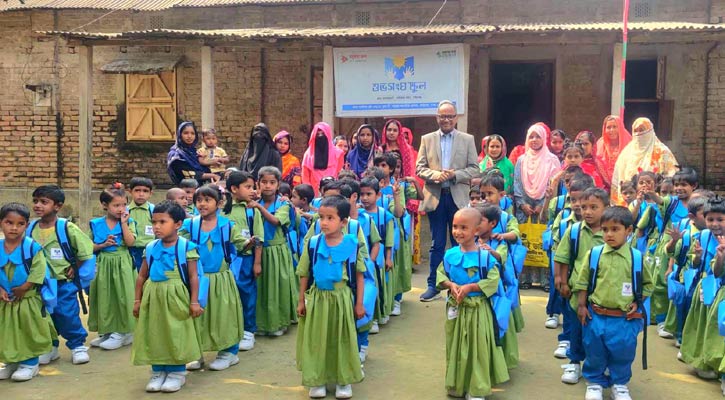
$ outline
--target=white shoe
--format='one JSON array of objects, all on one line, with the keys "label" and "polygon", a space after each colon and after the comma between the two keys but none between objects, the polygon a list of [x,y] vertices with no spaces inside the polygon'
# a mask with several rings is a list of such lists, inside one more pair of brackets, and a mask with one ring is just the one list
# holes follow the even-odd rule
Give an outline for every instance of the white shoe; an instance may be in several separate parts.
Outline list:
[{"label": "white shoe", "polygon": [[133,334],[128,334],[112,333],[109,338],[102,342],[99,347],[105,350],[115,350],[133,343]]},{"label": "white shoe", "polygon": [[204,362],[203,355],[199,360],[190,362],[186,364],[186,370],[200,370],[204,366]]},{"label": "white shoe", "polygon": [[281,329],[270,333],[270,336],[279,337],[283,336],[285,334],[286,330],[287,329]]},{"label": "white shoe", "polygon": [[360,346],[359,357],[361,364],[365,362],[366,360],[368,350],[368,346],[364,345],[362,345]]},{"label": "white shoe", "polygon": [[629,393],[628,387],[625,385],[613,385],[611,391],[611,398],[614,400],[632,400],[632,399]]},{"label": "white shoe", "polygon": [[101,343],[102,343],[108,339],[111,335],[112,334],[103,334],[105,335],[101,335],[94,339],[90,342],[91,347],[100,347]]},{"label": "white shoe", "polygon": [[718,374],[714,371],[709,370],[705,370],[695,369],[696,373],[699,378],[706,380],[713,380],[718,378]]},{"label": "white shoe", "polygon": [[675,341],[675,347],[679,349],[680,348],[682,343],[680,338]]},{"label": "white shoe", "polygon": [[392,310],[391,313],[392,316],[400,316],[401,314],[401,302],[396,300],[395,302],[394,300],[394,305]]},{"label": "white shoe", "polygon": [[673,339],[674,337],[675,336],[671,333],[666,331],[664,327],[664,323],[661,323],[657,325],[657,328],[658,334],[661,338],[668,339]]},{"label": "white shoe", "polygon": [[239,349],[243,351],[248,351],[253,349],[255,344],[255,334],[251,332],[245,331],[244,332],[243,337],[241,341],[239,343]]},{"label": "white shoe", "polygon": [[167,376],[161,388],[161,391],[167,393],[171,393],[179,391],[183,387],[185,383],[185,372],[172,372],[167,374]]},{"label": "white shoe", "polygon": [[561,382],[569,384],[577,384],[582,375],[581,372],[581,364],[566,364],[561,366],[564,371],[561,377]]},{"label": "white shoe", "polygon": [[228,352],[220,351],[217,356],[216,359],[209,364],[209,369],[212,370],[219,371],[227,369],[231,366],[235,365],[239,363],[239,357],[236,355]]},{"label": "white shoe", "polygon": [[338,399],[347,399],[352,398],[352,388],[350,384],[346,385],[336,385],[336,389],[335,396]]},{"label": "white shoe", "polygon": [[552,315],[547,318],[545,322],[545,327],[548,329],[554,329],[558,328],[559,324],[559,320],[558,315]]},{"label": "white shoe", "polygon": [[30,366],[28,365],[19,364],[17,370],[12,374],[11,379],[17,382],[29,381],[39,373],[39,366],[37,365]]},{"label": "white shoe", "polygon": [[53,361],[54,361],[60,358],[58,347],[53,346],[51,352],[39,356],[39,364],[42,365],[46,365]]},{"label": "white shoe", "polygon": [[379,322],[380,325],[384,325],[388,323],[390,318],[390,316],[386,316],[382,318],[381,318]]},{"label": "white shoe", "polygon": [[467,393],[465,397],[466,400],[485,400],[485,397],[481,396],[473,396]]},{"label": "white shoe", "polygon": [[585,396],[585,400],[603,400],[603,389],[601,385],[592,384],[588,384],[587,387]]},{"label": "white shoe", "polygon": [[724,397],[725,395],[725,378],[722,378],[721,383],[721,389]]},{"label": "white shoe", "polygon": [[317,387],[311,387],[309,390],[309,397],[312,398],[325,398],[327,394],[326,387],[327,386],[319,386]]},{"label": "white shoe", "polygon": [[167,373],[163,371],[158,372],[152,372],[151,377],[145,389],[146,392],[160,392],[167,376]]},{"label": "white shoe", "polygon": [[560,359],[566,359],[567,357],[567,352],[570,347],[570,341],[560,341],[558,345],[558,346],[554,352],[554,357]]},{"label": "white shoe", "polygon": [[9,379],[12,375],[18,368],[18,364],[16,363],[11,363],[9,364],[5,364],[1,367],[0,368],[0,380],[5,380]]},{"label": "white shoe", "polygon": [[677,358],[679,361],[684,362],[682,352],[680,351],[678,351]]},{"label": "white shoe", "polygon": [[76,365],[88,363],[90,359],[88,352],[88,347],[84,346],[80,346],[71,350],[72,358],[72,364]]},{"label": "white shoe", "polygon": [[379,325],[377,320],[374,320],[369,332],[371,334],[378,334],[379,332]]}]

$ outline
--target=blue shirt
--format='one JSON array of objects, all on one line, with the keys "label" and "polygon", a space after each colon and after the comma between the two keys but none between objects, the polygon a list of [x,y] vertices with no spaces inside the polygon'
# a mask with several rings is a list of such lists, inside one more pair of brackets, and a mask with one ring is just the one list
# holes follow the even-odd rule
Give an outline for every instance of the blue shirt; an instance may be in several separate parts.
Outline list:
[{"label": "blue shirt", "polygon": [[[441,136],[440,140],[441,148],[441,163],[443,170],[450,169],[452,153],[453,136],[456,132],[455,129],[448,133],[444,133],[439,130]],[[449,180],[442,183],[442,187],[450,187],[450,180]]]}]

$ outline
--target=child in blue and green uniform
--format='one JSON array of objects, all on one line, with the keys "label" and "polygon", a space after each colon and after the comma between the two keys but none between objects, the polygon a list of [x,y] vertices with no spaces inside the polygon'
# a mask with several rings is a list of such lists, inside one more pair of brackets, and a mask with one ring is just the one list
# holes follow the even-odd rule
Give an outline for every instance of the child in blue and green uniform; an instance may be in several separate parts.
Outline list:
[{"label": "child in blue and green uniform", "polygon": [[[350,398],[352,394],[351,384],[362,381],[363,376],[356,344],[356,319],[364,318],[365,312],[363,305],[364,289],[363,274],[366,270],[364,252],[365,243],[358,241],[354,235],[342,233],[351,210],[350,203],[339,195],[323,198],[319,210],[321,234],[315,236],[304,246],[296,274],[300,277],[300,284],[297,311],[300,319],[297,336],[297,367],[302,373],[302,384],[311,388],[309,394],[311,398],[326,397],[326,384],[336,383],[336,398]],[[351,277],[348,271],[351,255],[355,260],[355,274]],[[354,297],[348,282],[351,278],[355,280],[356,295]],[[312,241],[317,243],[311,250]],[[314,283],[308,284],[312,278]]]},{"label": "child in blue and green uniform", "polygon": [[132,343],[135,320],[132,316],[134,285],[137,274],[128,248],[134,244],[136,237],[136,224],[127,211],[127,195],[121,184],[117,183],[100,194],[100,202],[106,212],[105,216],[90,220],[90,236],[94,244],[93,249],[97,257],[97,271],[95,279],[91,282],[89,296],[89,313],[88,322],[89,330],[98,332],[99,337],[91,341],[91,345],[107,350],[113,350]]},{"label": "child in blue and green uniform", "polygon": [[[719,288],[715,299],[711,308],[710,323],[714,323],[713,332],[719,330],[720,335],[719,340],[719,344],[715,344],[715,349],[719,349],[719,354],[707,360],[708,364],[714,366],[719,356],[720,362],[716,370],[720,376],[721,382],[721,390],[725,396],[725,345],[722,337],[723,333],[722,329],[723,317],[719,310],[725,300],[725,292],[722,288],[725,284],[725,240],[721,235],[718,239],[718,245],[716,248],[716,256],[712,262],[712,271],[718,281]],[[718,216],[718,218],[721,226],[725,226],[725,214]],[[712,338],[713,344],[718,338],[712,337]],[[707,338],[712,336],[708,335]]]},{"label": "child in blue and green uniform", "polygon": [[[243,323],[242,307],[234,273],[230,269],[237,252],[242,250],[248,245],[249,239],[244,240],[238,226],[227,218],[218,214],[222,196],[218,187],[206,185],[198,188],[194,196],[194,203],[200,215],[184,221],[179,231],[181,236],[197,245],[197,250],[202,261],[203,274],[209,279],[209,288],[208,303],[202,316],[194,321],[200,336],[200,344],[202,351],[218,351],[216,358],[209,366],[211,370],[224,370],[238,363],[239,343],[243,336]],[[197,361],[191,362],[186,367],[190,370],[200,369],[205,361],[201,358]]]},{"label": "child in blue and green uniform", "polygon": [[[151,377],[146,387],[146,392],[176,392],[185,384],[185,364],[201,357],[200,341],[193,321],[204,312],[199,303],[199,255],[196,244],[178,236],[178,231],[186,214],[182,207],[170,201],[164,201],[156,206],[152,215],[152,224],[155,234],[158,238],[147,245],[139,274],[136,282],[133,314],[138,319],[131,356],[134,365],[152,365]],[[179,253],[185,255],[186,262],[180,261]]]},{"label": "child in blue and green uniform", "polygon": [[261,193],[261,198],[259,202],[250,202],[247,206],[254,207],[260,211],[264,220],[264,247],[262,251],[262,273],[259,277],[259,282],[257,302],[257,322],[259,331],[276,336],[280,336],[284,334],[290,324],[296,322],[295,303],[295,296],[298,284],[294,271],[291,251],[287,242],[286,231],[290,226],[290,203],[282,201],[277,193],[282,173],[275,167],[262,167],[258,174],[258,188]]},{"label": "child in blue and green uniform", "polygon": [[51,326],[46,317],[40,287],[49,275],[48,266],[41,246],[30,238],[26,238],[25,232],[29,221],[29,210],[24,205],[17,203],[10,203],[0,208],[0,221],[4,238],[0,240],[0,362],[5,364],[0,369],[0,380],[28,381],[39,373],[39,356],[52,350]]},{"label": "child in blue and green uniform", "polygon": [[144,250],[147,244],[154,240],[153,229],[151,225],[151,219],[154,205],[148,201],[153,193],[153,183],[149,178],[141,177],[132,178],[129,186],[132,199],[132,203],[128,206],[130,217],[136,222],[137,228],[137,236],[133,246],[129,247],[129,251],[133,259],[134,266],[138,272],[140,268]]},{"label": "child in blue and green uniform", "polygon": [[722,278],[722,271],[718,269],[719,274],[715,274],[713,267],[713,261],[716,257],[721,237],[725,232],[725,199],[719,196],[709,198],[704,210],[707,229],[701,232],[699,243],[694,245],[694,255],[692,267],[697,269],[697,282],[685,322],[682,334],[682,342],[680,350],[681,360],[694,368],[698,376],[704,379],[717,379],[719,374],[725,373],[721,368],[725,343],[718,333],[717,321],[718,305],[723,299],[723,290],[719,291],[711,305],[704,303],[705,297],[703,287],[706,281],[716,278]]},{"label": "child in blue and green uniform", "polygon": [[[670,332],[675,335],[677,346],[681,345],[682,331],[693,293],[691,289],[685,294],[685,281],[691,283],[695,273],[691,269],[694,253],[693,244],[699,241],[702,230],[707,229],[704,214],[704,208],[707,202],[707,197],[693,193],[688,204],[688,218],[683,219],[665,232],[670,239],[664,248],[669,259],[669,267],[666,273],[668,290],[669,306],[664,326],[665,332]],[[679,294],[674,293],[678,287]]]},{"label": "child in blue and green uniform", "polygon": [[[501,221],[502,212],[498,206],[494,204],[487,204],[476,207],[477,211],[481,214],[481,223],[477,235],[477,244],[483,249],[491,254],[499,264],[499,273],[505,294],[513,303],[518,301],[518,282],[514,268],[514,264],[511,256],[509,253],[509,243],[505,240],[493,238],[494,230]],[[511,313],[509,319],[508,328],[501,340],[501,346],[508,369],[513,369],[518,366],[519,358],[519,350],[516,326],[513,313]],[[484,177],[484,182],[488,179]]]},{"label": "child in blue and green uniform", "polygon": [[482,222],[481,214],[473,208],[463,208],[454,214],[452,233],[458,245],[446,251],[443,260],[437,271],[437,290],[449,290],[446,307],[447,317],[445,324],[446,340],[446,365],[445,388],[450,396],[461,397],[465,394],[467,399],[479,400],[491,394],[493,386],[509,380],[508,368],[501,347],[497,346],[493,312],[490,297],[498,292],[500,283],[499,269],[500,263],[486,250],[480,249],[476,243],[476,234]]},{"label": "child in blue and green uniform", "polygon": [[[78,226],[67,220],[58,218],[58,214],[65,201],[65,194],[59,186],[47,185],[36,188],[33,192],[33,211],[39,219],[30,224],[26,233],[41,245],[51,270],[51,277],[57,280],[57,304],[51,315],[52,321],[57,332],[66,339],[66,345],[71,351],[73,364],[83,364],[90,360],[85,342],[88,335],[80,319],[79,295],[85,301],[82,292],[83,288],[88,288],[96,270],[96,259],[93,253],[93,242],[81,230]],[[48,363],[60,357],[58,350],[59,342],[56,336],[53,341],[53,351],[40,357],[40,364]]]},{"label": "child in blue and green uniform", "polygon": [[388,211],[377,204],[380,197],[380,189],[379,182],[373,177],[366,177],[360,183],[360,200],[362,208],[358,210],[361,215],[370,218],[382,242],[382,246],[372,260],[376,268],[375,275],[379,292],[374,319],[370,332],[374,334],[379,332],[379,325],[382,321],[387,319],[392,311],[392,307],[394,291],[392,278],[394,261],[393,254],[393,248],[395,243],[394,216]]},{"label": "child in blue and green uniform", "polygon": [[187,216],[191,216],[198,215],[198,212],[193,201],[193,197],[195,192],[199,187],[199,182],[195,179],[190,178],[181,180],[178,187],[184,191],[186,195],[187,204],[185,210]]},{"label": "child in blue and green uniform", "polygon": [[[664,248],[671,238],[665,232],[682,219],[687,217],[687,203],[693,191],[697,186],[697,173],[690,168],[684,168],[673,175],[677,195],[668,195],[661,197],[653,192],[642,191],[639,195],[654,202],[656,207],[647,207],[639,219],[638,226],[638,237],[644,237],[647,230],[651,230],[647,242],[647,250],[645,256],[645,262],[652,265],[647,268],[654,273],[655,288],[652,295],[652,319],[658,324],[658,334],[664,338],[674,338],[673,333],[664,331],[664,323],[668,309],[667,286],[665,274],[669,267],[669,259]],[[637,209],[642,206],[638,204],[630,208]],[[642,200],[635,203],[643,203]]]},{"label": "child in blue and green uniform", "polygon": [[305,184],[296,185],[292,190],[292,195],[290,200],[296,209],[296,214],[306,220],[309,227],[316,211],[311,208],[311,204],[314,199],[314,191],[311,185]]},{"label": "child in blue and green uniform", "polygon": [[264,228],[261,212],[256,208],[251,206],[255,195],[254,182],[252,175],[245,171],[234,171],[226,178],[227,198],[224,209],[224,215],[238,226],[244,239],[249,240],[249,245],[237,255],[234,262],[240,264],[234,268],[239,270],[238,275],[235,277],[243,310],[244,328],[244,335],[239,345],[241,350],[246,351],[251,350],[255,343],[255,334],[257,330],[256,317],[257,287],[257,279],[262,272],[262,246],[264,242]]},{"label": "child in blue and green uniform", "polygon": [[570,225],[562,236],[554,256],[556,274],[555,283],[557,289],[568,302],[564,308],[564,326],[570,326],[569,335],[565,340],[560,340],[555,356],[564,352],[571,362],[565,365],[562,377],[562,382],[572,384],[578,383],[581,373],[581,363],[585,358],[585,350],[582,343],[582,327],[577,316],[578,300],[572,294],[572,290],[584,265],[587,250],[604,243],[601,227],[601,218],[605,209],[609,204],[609,194],[602,189],[591,187],[584,191],[581,202],[581,206],[583,221]]},{"label": "child in blue and green uniform", "polygon": [[631,366],[636,354],[637,337],[645,326],[644,301],[651,295],[653,288],[652,274],[644,263],[642,253],[626,244],[628,235],[633,231],[633,217],[626,207],[614,206],[606,209],[601,217],[601,227],[605,244],[597,246],[585,253],[584,261],[571,290],[576,294],[578,319],[583,326],[583,343],[586,349],[586,358],[582,372],[587,382],[586,399],[597,400],[602,398],[603,389],[612,387],[612,399],[617,400],[631,399],[627,385],[632,377]]}]

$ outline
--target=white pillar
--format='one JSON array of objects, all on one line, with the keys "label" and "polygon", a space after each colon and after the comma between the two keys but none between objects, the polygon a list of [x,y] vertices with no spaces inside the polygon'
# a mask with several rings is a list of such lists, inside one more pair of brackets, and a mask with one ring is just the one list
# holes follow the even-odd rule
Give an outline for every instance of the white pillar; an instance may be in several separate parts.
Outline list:
[{"label": "white pillar", "polygon": [[201,125],[202,129],[210,129],[214,128],[215,122],[214,103],[215,105],[214,84],[213,61],[213,48],[209,46],[202,46],[201,49],[201,119]]},{"label": "white pillar", "polygon": [[610,114],[619,116],[620,111],[620,107],[622,99],[621,81],[622,53],[622,43],[616,43],[613,47],[612,83],[611,105]]},{"label": "white pillar", "polygon": [[463,100],[465,107],[466,112],[458,117],[457,129],[464,132],[468,132],[468,116],[471,112],[469,101],[469,86],[470,78],[469,80],[470,70],[470,44],[465,44],[463,48],[463,65],[464,69],[463,76],[464,87]]},{"label": "white pillar", "polygon": [[80,226],[87,227],[92,215],[93,203],[91,198],[92,190],[92,152],[93,146],[92,142],[93,124],[93,47],[84,45],[79,47],[79,179],[79,208]]},{"label": "white pillar", "polygon": [[324,46],[323,79],[323,98],[322,117],[324,122],[328,123],[334,132],[335,126],[335,104],[334,81],[334,63],[333,46]]}]

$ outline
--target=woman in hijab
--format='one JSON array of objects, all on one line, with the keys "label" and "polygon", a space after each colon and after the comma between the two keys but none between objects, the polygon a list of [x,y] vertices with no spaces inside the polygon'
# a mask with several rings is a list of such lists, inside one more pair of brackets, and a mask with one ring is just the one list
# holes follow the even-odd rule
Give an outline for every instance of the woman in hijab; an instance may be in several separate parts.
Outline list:
[{"label": "woman in hijab", "polygon": [[373,166],[373,161],[376,151],[379,151],[376,140],[377,134],[376,130],[370,124],[362,124],[354,135],[357,139],[347,156],[347,162],[351,171],[353,171],[358,177],[362,177],[363,172],[369,167]]},{"label": "woman in hijab", "polygon": [[507,150],[506,142],[502,136],[496,134],[487,136],[482,139],[482,149],[481,153],[483,156],[480,161],[480,170],[484,171],[489,168],[494,167],[500,170],[504,178],[505,191],[510,194],[513,189],[513,184],[514,166],[510,160],[506,158]]},{"label": "woman in hijab", "polygon": [[308,147],[304,154],[302,162],[302,182],[311,185],[315,191],[315,196],[319,195],[319,183],[322,178],[330,176],[337,178],[339,172],[345,164],[344,153],[333,145],[333,135],[331,127],[326,122],[319,122],[313,128],[309,138]]},{"label": "woman in hijab", "polygon": [[612,201],[618,205],[627,205],[620,190],[620,184],[631,179],[635,175],[641,171],[648,171],[661,174],[665,176],[672,176],[677,170],[677,161],[670,149],[657,138],[651,121],[647,118],[637,118],[632,126],[633,136],[632,141],[623,149],[618,158],[615,165],[612,178],[611,195]]},{"label": "woman in hijab", "polygon": [[382,148],[383,152],[396,152],[401,156],[402,164],[402,177],[415,177],[415,161],[414,151],[411,145],[407,142],[402,133],[403,131],[403,125],[397,120],[390,119],[384,124],[384,131],[382,137]]},{"label": "woman in hijab", "polygon": [[240,170],[251,173],[256,181],[258,172],[263,166],[273,166],[282,171],[282,163],[280,154],[277,150],[267,126],[263,123],[258,123],[252,130],[248,144],[240,163]]},{"label": "woman in hijab", "polygon": [[[527,130],[524,154],[518,158],[514,171],[514,201],[516,208],[515,214],[519,223],[526,223],[529,219],[534,223],[538,222],[538,218],[544,206],[546,189],[552,177],[560,170],[561,166],[558,157],[550,152],[546,143],[551,130],[544,123],[536,123]],[[527,289],[531,287],[532,282],[540,282],[543,288],[549,283],[549,268],[524,267],[520,280],[522,288]]]},{"label": "woman in hijab", "polygon": [[167,156],[167,172],[174,185],[178,185],[183,179],[196,179],[200,185],[209,180],[214,181],[218,180],[218,176],[212,173],[208,167],[202,166],[199,160],[196,147],[199,141],[199,137],[193,123],[188,121],[180,124],[177,129],[175,143],[171,148]]},{"label": "woman in hijab", "polygon": [[600,171],[605,184],[605,188],[609,189],[611,185],[614,168],[621,150],[625,148],[632,138],[630,134],[626,129],[623,122],[619,116],[609,115],[604,119],[602,131],[602,135],[596,143],[595,156],[601,169]]},{"label": "woman in hijab", "polygon": [[302,182],[301,175],[301,167],[300,160],[291,153],[292,137],[289,132],[283,130],[276,134],[273,139],[277,150],[281,154],[282,168],[282,181],[290,185],[292,188]]},{"label": "woman in hijab", "polygon": [[584,153],[583,159],[580,165],[584,173],[592,177],[594,181],[595,186],[601,188],[605,187],[601,172],[601,167],[596,157],[596,150],[594,144],[596,142],[596,138],[591,131],[582,131],[577,134],[574,145],[581,147]]}]

